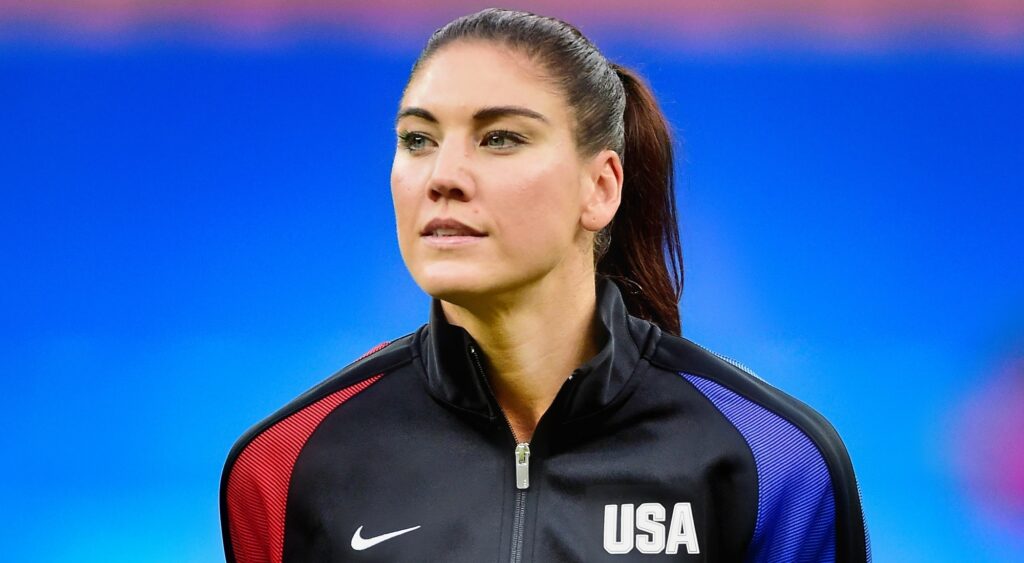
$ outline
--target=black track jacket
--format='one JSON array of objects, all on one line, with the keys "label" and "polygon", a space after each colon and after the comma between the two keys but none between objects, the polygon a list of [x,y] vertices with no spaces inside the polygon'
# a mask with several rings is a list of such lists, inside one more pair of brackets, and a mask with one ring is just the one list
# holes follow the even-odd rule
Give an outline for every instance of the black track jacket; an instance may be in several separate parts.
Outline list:
[{"label": "black track jacket", "polygon": [[604,347],[569,376],[528,444],[517,444],[490,390],[480,349],[465,329],[448,323],[438,301],[433,299],[429,322],[412,333],[380,345],[248,430],[232,448],[222,474],[220,502],[224,545],[229,563],[361,561],[470,562],[655,561],[864,562],[871,558],[857,485],[846,449],[832,426],[814,410],[772,387],[737,364],[628,314],[616,283],[604,278],[598,281],[598,310]]}]

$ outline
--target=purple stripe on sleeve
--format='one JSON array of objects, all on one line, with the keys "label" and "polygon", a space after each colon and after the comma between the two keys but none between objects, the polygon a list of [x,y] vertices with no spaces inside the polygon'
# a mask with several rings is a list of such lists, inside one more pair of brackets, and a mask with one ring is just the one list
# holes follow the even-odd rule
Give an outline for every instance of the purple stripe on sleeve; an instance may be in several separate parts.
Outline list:
[{"label": "purple stripe on sleeve", "polygon": [[822,455],[810,439],[793,424],[771,411],[708,379],[685,373],[680,374],[696,387],[737,429],[747,442],[753,454],[758,477],[758,508],[755,528],[745,561],[756,562],[802,562],[815,563],[835,561],[835,504],[829,471]]}]

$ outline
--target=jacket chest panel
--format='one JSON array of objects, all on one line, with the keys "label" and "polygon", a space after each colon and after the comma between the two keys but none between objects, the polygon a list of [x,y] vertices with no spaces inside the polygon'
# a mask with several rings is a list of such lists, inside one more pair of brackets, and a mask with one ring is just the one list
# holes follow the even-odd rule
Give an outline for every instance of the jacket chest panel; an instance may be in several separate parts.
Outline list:
[{"label": "jacket chest panel", "polygon": [[696,407],[647,403],[642,392],[634,404],[601,421],[601,425],[576,428],[555,424],[537,433],[528,489],[516,490],[514,443],[505,422],[464,415],[413,392],[396,383],[388,392],[408,397],[383,410],[378,402],[358,401],[326,420],[308,442],[296,465],[288,500],[284,561],[336,560],[369,561],[509,561],[515,552],[521,561],[727,560],[722,544],[740,545],[750,535],[719,508],[744,505],[742,497],[754,480],[744,456],[712,444],[723,437]]},{"label": "jacket chest panel", "polygon": [[724,560],[708,554],[722,555],[722,541],[739,544],[746,540],[747,531],[738,527],[723,514],[722,508],[741,502],[724,483],[747,480],[743,468],[724,458],[703,459],[699,450],[677,449],[673,456],[660,448],[646,453],[642,447],[623,452],[609,447],[552,456],[538,465],[533,481],[530,518],[533,522],[526,539],[535,561],[687,561]]},{"label": "jacket chest panel", "polygon": [[310,439],[296,464],[288,497],[283,561],[501,561],[503,534],[507,536],[509,491],[512,487],[512,450],[499,446],[501,436],[484,424],[468,420],[427,400],[404,402],[394,408],[380,409],[369,402],[357,403],[327,419]]}]

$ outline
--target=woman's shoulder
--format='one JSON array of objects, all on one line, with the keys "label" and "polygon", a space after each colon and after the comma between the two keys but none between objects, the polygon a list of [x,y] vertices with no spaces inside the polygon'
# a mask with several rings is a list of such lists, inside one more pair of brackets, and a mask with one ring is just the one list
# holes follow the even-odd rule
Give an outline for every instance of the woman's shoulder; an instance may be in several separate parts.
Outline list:
[{"label": "woman's shoulder", "polygon": [[759,483],[759,505],[764,513],[784,514],[785,528],[813,536],[826,533],[827,529],[812,529],[823,525],[816,512],[827,505],[840,532],[840,552],[864,554],[868,548],[858,487],[849,453],[834,426],[817,410],[774,386],[742,364],[683,337],[664,334],[651,356],[651,363],[682,378],[707,399],[742,436],[753,456]]},{"label": "woman's shoulder", "polygon": [[[689,382],[718,407],[734,423],[746,418],[753,417],[760,419],[762,423],[786,424],[794,426],[807,436],[821,448],[828,450],[843,445],[834,427],[823,415],[810,406],[769,383],[745,365],[686,338],[663,333],[659,343],[652,353],[650,359],[651,363],[661,368],[677,374]],[[745,415],[733,411],[744,406],[751,412]]]},{"label": "woman's shoulder", "polygon": [[374,384],[385,374],[411,361],[410,345],[413,333],[378,344],[347,365],[310,388],[252,426],[237,439],[228,454],[223,473],[224,477],[228,476],[240,461],[244,465],[248,459],[260,460],[261,465],[280,461],[287,464],[287,460],[277,460],[282,452],[292,452],[296,455],[309,435],[327,415]]},{"label": "woman's shoulder", "polygon": [[[268,529],[283,530],[289,483],[300,454],[315,431],[329,415],[370,387],[383,377],[411,360],[410,345],[412,333],[394,340],[383,342],[297,397],[247,430],[233,445],[224,464],[220,485],[220,502],[224,540],[230,561],[233,545],[257,546],[281,540],[283,533],[266,535]],[[280,553],[280,543],[271,546],[272,550]]]}]

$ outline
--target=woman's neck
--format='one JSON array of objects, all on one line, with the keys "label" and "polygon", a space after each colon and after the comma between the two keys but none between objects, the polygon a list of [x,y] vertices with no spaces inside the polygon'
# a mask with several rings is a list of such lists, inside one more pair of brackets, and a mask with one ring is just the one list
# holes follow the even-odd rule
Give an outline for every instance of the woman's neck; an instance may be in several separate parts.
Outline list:
[{"label": "woman's neck", "polygon": [[562,284],[542,281],[511,296],[505,295],[484,307],[465,308],[442,300],[442,307],[449,322],[462,327],[473,337],[482,349],[488,378],[498,403],[513,429],[517,442],[530,441],[540,419],[550,406],[561,387],[576,368],[597,353],[596,334],[596,287],[591,275],[585,282],[572,284]]}]

